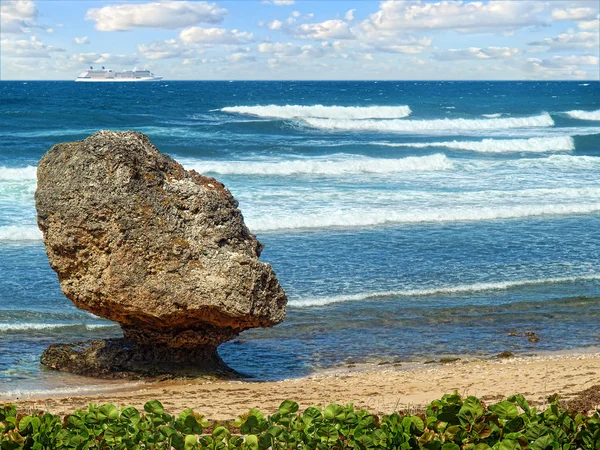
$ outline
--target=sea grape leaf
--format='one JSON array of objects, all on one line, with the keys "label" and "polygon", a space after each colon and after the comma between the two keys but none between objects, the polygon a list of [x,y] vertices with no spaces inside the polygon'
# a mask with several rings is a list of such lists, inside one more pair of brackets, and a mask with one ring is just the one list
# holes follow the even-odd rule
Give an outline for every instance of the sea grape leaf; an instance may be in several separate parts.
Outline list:
[{"label": "sea grape leaf", "polygon": [[121,410],[120,418],[122,422],[129,423],[136,425],[140,422],[141,419],[140,414],[137,409],[131,406],[127,406]]},{"label": "sea grape leaf", "polygon": [[550,435],[545,435],[535,440],[531,445],[531,450],[544,450],[548,447],[554,445],[555,441],[554,437]]},{"label": "sea grape leaf", "polygon": [[258,438],[256,435],[252,434],[247,436],[245,442],[244,448],[250,450],[258,450],[259,448],[258,442]]},{"label": "sea grape leaf", "polygon": [[531,409],[527,401],[524,397],[523,395],[519,394],[518,395],[512,396],[507,399],[510,402],[514,403],[516,402],[519,407],[523,410],[528,417],[531,417]]},{"label": "sea grape leaf", "polygon": [[545,426],[538,424],[534,424],[529,426],[528,425],[527,429],[525,433],[525,437],[530,441],[534,441],[539,438],[549,433],[549,428]]},{"label": "sea grape leaf", "polygon": [[420,417],[416,416],[411,416],[411,420],[414,427],[417,431],[419,434],[424,432],[425,425],[423,421]]},{"label": "sea grape leaf", "polygon": [[104,419],[114,420],[118,419],[119,414],[118,411],[117,407],[114,405],[109,403],[109,404],[104,405],[100,408],[98,412],[98,416],[100,420],[106,420]]},{"label": "sea grape leaf", "polygon": [[524,426],[524,421],[522,417],[517,417],[511,420],[510,420],[506,423],[504,427],[507,431],[511,432],[515,432],[522,429]]},{"label": "sea grape leaf", "polygon": [[[19,421],[18,426],[19,432],[24,435],[25,435],[29,434],[32,430],[31,426],[30,428],[31,421],[33,418],[30,416],[25,416]],[[30,429],[28,430],[29,427]]]},{"label": "sea grape leaf", "polygon": [[341,406],[337,404],[333,403],[335,404],[331,404],[325,408],[324,413],[323,413],[326,420],[343,420],[345,416],[345,412]]},{"label": "sea grape leaf", "polygon": [[489,409],[496,413],[500,419],[510,420],[516,418],[518,415],[518,410],[516,406],[512,403],[506,400],[491,406],[490,405]]},{"label": "sea grape leaf", "polygon": [[192,450],[196,448],[197,448],[198,440],[196,436],[194,435],[186,435],[184,442],[184,450]]},{"label": "sea grape leaf", "polygon": [[460,448],[457,444],[453,443],[445,443],[441,448],[441,450],[460,450]]},{"label": "sea grape leaf", "polygon": [[217,441],[222,441],[230,435],[230,432],[223,426],[218,426],[213,430],[212,434],[213,438]]},{"label": "sea grape leaf", "polygon": [[144,410],[149,413],[154,413],[152,414],[160,415],[164,414],[164,408],[161,402],[157,400],[151,400],[144,405]]},{"label": "sea grape leaf", "polygon": [[294,401],[290,400],[284,400],[286,401],[282,402],[279,408],[279,413],[283,415],[286,415],[291,413],[295,413],[298,411],[299,407],[298,403]]}]

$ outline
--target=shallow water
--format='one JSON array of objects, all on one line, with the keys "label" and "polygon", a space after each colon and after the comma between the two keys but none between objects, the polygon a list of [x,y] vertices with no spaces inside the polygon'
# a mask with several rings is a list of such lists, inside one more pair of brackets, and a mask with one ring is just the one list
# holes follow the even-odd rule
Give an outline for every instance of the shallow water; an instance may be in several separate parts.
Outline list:
[{"label": "shallow water", "polygon": [[[0,393],[87,387],[87,380],[42,369],[38,363],[40,352],[50,344],[121,335],[118,326],[76,309],[61,293],[55,274],[49,267],[36,225],[33,199],[36,161],[55,143],[83,138],[99,129],[134,129],[148,134],[156,146],[185,165],[222,180],[239,201],[247,223],[265,245],[262,259],[272,264],[290,298],[287,321],[273,329],[245,331],[237,341],[223,345],[219,353],[234,368],[261,379],[281,379],[348,364],[389,361],[422,361],[446,355],[488,356],[507,350],[522,354],[592,348],[600,344],[600,159],[600,82],[170,82],[147,85],[77,84],[70,82],[0,82]],[[509,336],[510,331],[535,331],[541,340],[535,344],[522,337]]]}]

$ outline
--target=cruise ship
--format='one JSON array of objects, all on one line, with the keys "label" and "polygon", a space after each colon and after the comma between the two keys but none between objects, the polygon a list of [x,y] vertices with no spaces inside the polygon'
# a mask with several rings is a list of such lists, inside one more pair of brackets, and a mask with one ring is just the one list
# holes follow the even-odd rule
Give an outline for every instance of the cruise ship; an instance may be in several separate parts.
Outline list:
[{"label": "cruise ship", "polygon": [[77,82],[131,82],[154,81],[162,80],[163,76],[156,76],[148,70],[139,70],[135,69],[131,70],[124,70],[120,72],[116,72],[110,69],[106,69],[103,65],[101,69],[95,69],[91,65],[89,69],[81,73],[75,80]]}]

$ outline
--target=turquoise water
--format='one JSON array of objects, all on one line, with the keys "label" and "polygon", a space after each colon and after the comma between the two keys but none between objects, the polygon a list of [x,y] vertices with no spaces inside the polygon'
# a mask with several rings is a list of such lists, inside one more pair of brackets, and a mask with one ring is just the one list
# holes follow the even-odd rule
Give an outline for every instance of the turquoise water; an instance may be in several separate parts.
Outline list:
[{"label": "turquoise water", "polygon": [[[600,344],[600,88],[599,82],[167,82],[149,84],[78,84],[71,82],[0,82],[0,394],[64,389],[89,383],[40,368],[39,355],[48,344],[121,335],[118,326],[78,310],[62,295],[56,276],[49,267],[34,219],[35,166],[40,157],[55,143],[80,139],[99,129],[136,130],[148,134],[156,146],[186,166],[222,180],[239,201],[247,224],[265,245],[262,259],[272,264],[290,298],[287,321],[273,329],[249,331],[219,349],[222,357],[234,368],[263,380],[293,377],[348,364],[427,360],[445,355],[491,356],[507,349],[518,354],[593,349]],[[541,338],[537,344],[508,333],[534,331]]]}]

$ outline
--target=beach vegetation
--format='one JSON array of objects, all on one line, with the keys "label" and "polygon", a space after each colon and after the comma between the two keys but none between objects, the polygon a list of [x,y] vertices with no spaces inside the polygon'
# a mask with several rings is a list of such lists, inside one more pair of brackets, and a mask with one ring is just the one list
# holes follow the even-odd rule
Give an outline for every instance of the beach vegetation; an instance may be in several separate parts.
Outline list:
[{"label": "beach vegetation", "polygon": [[412,415],[402,412],[382,416],[347,405],[332,404],[324,408],[311,406],[301,412],[298,403],[286,399],[275,414],[268,416],[256,408],[230,422],[212,422],[188,408],[178,415],[169,415],[157,399],[146,403],[142,412],[130,406],[120,409],[112,404],[98,406],[90,404],[88,410],[78,410],[64,417],[44,412],[24,415],[11,405],[0,407],[0,450],[34,449],[116,450],[275,450],[298,449],[306,450],[385,449],[411,450],[415,449],[438,450],[596,450],[600,449],[600,408],[592,415],[574,412],[562,407],[557,396],[550,397],[546,408],[539,410],[531,406],[521,394],[488,406],[481,400],[472,396],[464,398],[454,392],[429,404],[423,413]]}]

